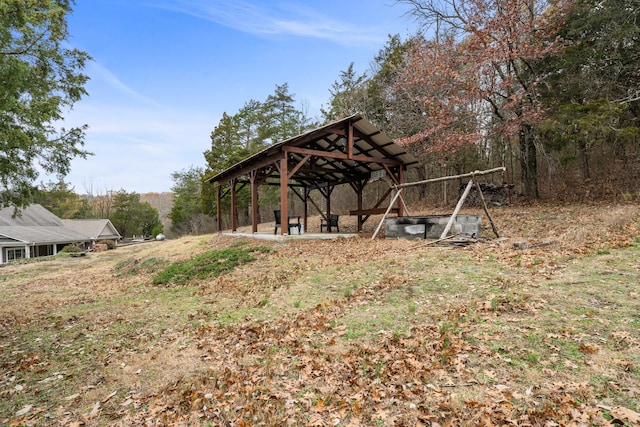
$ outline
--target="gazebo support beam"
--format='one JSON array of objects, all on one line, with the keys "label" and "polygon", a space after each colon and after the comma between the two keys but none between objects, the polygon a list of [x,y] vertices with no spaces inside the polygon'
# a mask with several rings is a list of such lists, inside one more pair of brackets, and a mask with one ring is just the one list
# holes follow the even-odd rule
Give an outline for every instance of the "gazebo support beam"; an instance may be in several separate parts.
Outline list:
[{"label": "gazebo support beam", "polygon": [[[326,220],[328,219],[325,212],[323,212],[322,208],[318,206],[318,204],[311,198],[307,196],[307,200],[310,201],[320,215]],[[316,185],[316,188],[320,193],[323,197],[325,197],[325,193],[320,187]],[[309,188],[306,190],[310,193],[313,189],[314,188]]]},{"label": "gazebo support beam", "polygon": [[[391,188],[387,189],[383,195],[378,200],[372,209],[363,209],[363,192],[368,183],[367,179],[362,181],[351,183],[351,185],[357,196],[357,210],[351,212],[352,215],[357,215],[357,222],[358,232],[362,232],[364,223],[369,219],[372,213],[366,211],[374,211],[380,208],[383,203],[390,194],[392,190]],[[385,165],[383,165],[390,179],[397,185],[403,184],[405,175],[404,173],[405,167],[400,167],[397,175],[393,173],[391,169]],[[404,208],[403,204],[399,204],[395,211],[399,217],[404,216]]]},{"label": "gazebo support beam", "polygon": [[303,224],[305,233],[308,228],[307,226],[308,222],[308,203],[310,192],[310,188],[305,186],[303,190],[304,198],[304,220]]},{"label": "gazebo support beam", "polygon": [[217,182],[216,189],[216,200],[217,230],[218,232],[222,232],[222,208],[221,204],[222,198],[222,182]]},{"label": "gazebo support beam", "polygon": [[288,235],[288,183],[289,179],[288,174],[288,159],[289,153],[287,150],[283,150],[282,154],[282,158],[280,162],[280,188],[281,192],[280,199],[281,221],[281,225],[280,229],[281,235]]},{"label": "gazebo support beam", "polygon": [[258,219],[259,214],[258,201],[258,188],[257,171],[255,170],[249,173],[249,177],[251,186],[251,201],[252,211],[251,215],[252,219],[252,232],[257,234],[258,228]]},{"label": "gazebo support beam", "polygon": [[232,232],[237,232],[237,199],[236,186],[237,180],[235,179],[230,180],[231,204],[231,210],[230,208],[231,215],[231,224]]},{"label": "gazebo support beam", "polygon": [[291,187],[292,193],[298,197],[302,202],[304,206],[303,223],[304,230],[308,229],[307,228],[308,214],[308,210],[307,203],[308,199],[309,191],[307,187],[303,187],[302,189],[302,193],[301,195],[295,187]]}]

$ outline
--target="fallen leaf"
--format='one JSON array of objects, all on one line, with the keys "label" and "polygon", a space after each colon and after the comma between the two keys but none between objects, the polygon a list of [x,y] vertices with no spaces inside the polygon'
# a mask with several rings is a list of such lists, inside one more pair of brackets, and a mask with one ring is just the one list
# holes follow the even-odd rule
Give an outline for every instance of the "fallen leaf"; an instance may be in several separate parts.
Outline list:
[{"label": "fallen leaf", "polygon": [[20,417],[28,413],[33,407],[34,406],[30,404],[25,406],[24,407],[15,413],[16,417]]},{"label": "fallen leaf", "polygon": [[100,406],[100,402],[96,402],[93,407],[89,414],[87,414],[86,418],[91,419],[96,418],[99,414]]},{"label": "fallen leaf", "polygon": [[611,416],[617,419],[630,422],[635,425],[640,425],[640,414],[634,410],[624,407],[613,407],[610,411]]},{"label": "fallen leaf", "polygon": [[594,354],[598,352],[598,349],[588,345],[582,344],[579,347],[579,351],[585,354]]},{"label": "fallen leaf", "polygon": [[117,391],[115,391],[113,392],[107,396],[102,400],[102,403],[106,403],[107,402],[113,397],[117,394]]}]

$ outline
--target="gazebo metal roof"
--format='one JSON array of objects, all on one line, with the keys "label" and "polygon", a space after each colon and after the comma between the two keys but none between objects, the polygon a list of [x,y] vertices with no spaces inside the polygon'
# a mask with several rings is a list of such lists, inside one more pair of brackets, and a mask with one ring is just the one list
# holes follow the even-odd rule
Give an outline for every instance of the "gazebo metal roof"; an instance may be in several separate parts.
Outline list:
[{"label": "gazebo metal roof", "polygon": [[[262,170],[265,184],[280,185],[280,171],[273,167],[274,163],[281,160],[283,150],[288,150],[290,164],[299,164],[308,155],[309,159],[300,166],[291,177],[292,185],[312,186],[319,183],[334,185],[345,184],[364,178],[369,178],[372,172],[384,170],[386,166],[391,168],[403,165],[407,168],[416,167],[420,164],[417,159],[404,148],[394,143],[392,139],[359,114],[351,116],[325,125],[315,129],[272,145],[208,179],[209,183],[222,182],[243,177],[251,171]],[[352,124],[353,134],[352,152],[348,153],[347,139],[350,126]]]}]

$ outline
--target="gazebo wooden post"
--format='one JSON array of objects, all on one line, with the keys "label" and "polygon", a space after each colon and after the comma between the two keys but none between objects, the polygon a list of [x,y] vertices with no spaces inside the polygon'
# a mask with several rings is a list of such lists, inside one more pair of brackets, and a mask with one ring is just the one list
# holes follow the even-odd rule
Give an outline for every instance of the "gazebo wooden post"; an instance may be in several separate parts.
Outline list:
[{"label": "gazebo wooden post", "polygon": [[[325,201],[324,208],[323,212],[315,203],[311,198],[312,203],[316,208],[324,220],[328,222],[331,212],[331,195],[335,187],[329,183],[327,182],[322,186],[316,186],[322,196],[324,197]],[[305,202],[305,210],[306,208],[306,200]]]},{"label": "gazebo wooden post", "polygon": [[217,182],[216,188],[217,186],[216,197],[217,201],[216,208],[217,222],[217,226],[218,232],[222,232],[222,205],[221,207],[222,199],[222,184],[221,182]]},{"label": "gazebo wooden post", "polygon": [[304,231],[307,232],[308,214],[308,202],[310,191],[310,190],[306,185],[303,189],[304,209],[304,218],[303,223]]},{"label": "gazebo wooden post", "polygon": [[257,170],[249,172],[249,176],[251,187],[251,196],[252,214],[251,212],[252,220],[252,232],[257,234],[258,228],[258,218],[259,214],[258,203],[258,189],[257,174]]},{"label": "gazebo wooden post", "polygon": [[353,132],[353,123],[349,120],[347,131],[347,145],[346,150],[348,159],[352,159],[353,157],[353,147],[354,143]]},{"label": "gazebo wooden post", "polygon": [[[357,210],[362,212],[363,208],[363,192],[365,185],[364,181],[363,183],[358,182],[354,187],[356,191],[357,199]],[[362,233],[363,225],[363,219],[362,215],[357,215],[357,231]]]},{"label": "gazebo wooden post", "polygon": [[229,183],[230,184],[231,202],[231,226],[232,232],[237,232],[237,208],[236,191],[236,187],[237,179],[233,178]]},{"label": "gazebo wooden post", "polygon": [[[404,184],[406,167],[405,165],[401,165],[399,166],[398,177],[398,184],[400,185]],[[398,203],[398,211],[397,216],[399,217],[403,217],[404,215],[404,202],[403,204],[401,199]]]},{"label": "gazebo wooden post", "polygon": [[288,174],[288,156],[289,154],[287,150],[283,150],[282,157],[280,164],[280,187],[281,193],[280,197],[281,223],[280,232],[281,230],[281,235],[288,235]]}]

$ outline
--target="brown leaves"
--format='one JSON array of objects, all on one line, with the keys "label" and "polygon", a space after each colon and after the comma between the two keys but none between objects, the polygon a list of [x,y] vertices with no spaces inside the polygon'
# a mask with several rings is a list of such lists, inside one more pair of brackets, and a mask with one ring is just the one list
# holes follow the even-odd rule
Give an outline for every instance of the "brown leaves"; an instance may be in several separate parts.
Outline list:
[{"label": "brown leaves", "polygon": [[[54,318],[56,335],[68,330],[63,357],[77,357],[92,346],[102,348],[91,355],[95,363],[85,377],[79,368],[61,369],[44,346],[24,352],[24,347],[6,339],[3,364],[9,373],[1,382],[3,396],[21,402],[8,414],[13,424],[116,425],[199,425],[234,426],[272,425],[373,426],[377,425],[446,426],[469,425],[520,425],[524,426],[609,425],[611,418],[632,426],[636,418],[628,402],[640,396],[637,353],[640,338],[634,326],[637,296],[633,286],[606,287],[604,279],[634,284],[640,269],[635,261],[623,263],[613,256],[593,254],[600,243],[623,239],[611,235],[611,229],[588,228],[589,237],[566,232],[566,217],[574,217],[581,227],[589,227],[599,216],[589,207],[538,207],[525,216],[515,209],[498,209],[494,217],[506,235],[517,241],[558,243],[515,250],[511,240],[483,242],[465,249],[417,248],[414,242],[359,239],[282,244],[252,266],[200,285],[178,302],[176,295],[116,281],[127,293],[115,293],[112,276],[92,291],[97,302],[107,295],[107,309],[84,322],[57,314],[31,317],[40,334]],[[132,309],[140,318],[113,308],[114,300],[138,299]],[[288,294],[300,289],[307,293],[324,292],[296,306]],[[615,220],[622,235],[639,230]],[[214,237],[217,247],[236,241]],[[41,395],[54,396],[50,403],[36,400]],[[163,311],[160,296],[172,300]],[[61,289],[46,288],[50,299]],[[593,253],[584,264],[580,252]],[[105,337],[100,332],[118,326]],[[79,299],[84,314],[88,305]]]},{"label": "brown leaves", "polygon": [[[453,425],[476,419],[486,425],[498,425],[516,420],[522,423],[538,419],[555,419],[559,426],[579,415],[574,398],[568,398],[572,386],[556,385],[549,390],[515,390],[505,385],[486,390],[485,401],[467,400],[462,406],[456,403],[457,397],[464,389],[477,387],[476,373],[469,366],[469,355],[477,349],[460,338],[464,328],[456,324],[459,330],[425,325],[415,325],[404,337],[382,332],[374,343],[349,342],[346,346],[341,344],[345,329],[343,325],[327,326],[340,309],[336,307],[322,312],[315,310],[276,321],[211,330],[202,336],[201,347],[207,351],[209,367],[206,372],[185,378],[161,393],[163,399],[147,405],[147,412],[139,412],[131,419],[154,419],[160,423],[193,420],[196,413],[198,422],[223,422],[227,425],[254,425],[264,422],[270,425],[284,425],[351,426],[383,424],[424,425]],[[537,404],[542,396],[562,408],[546,412],[554,406]],[[323,337],[315,336],[321,322]]]},{"label": "brown leaves", "polygon": [[631,425],[640,425],[640,413],[624,407],[612,407],[604,405],[598,405],[598,408],[602,409],[608,412],[613,419],[609,422],[613,425],[627,425],[628,422]]}]

